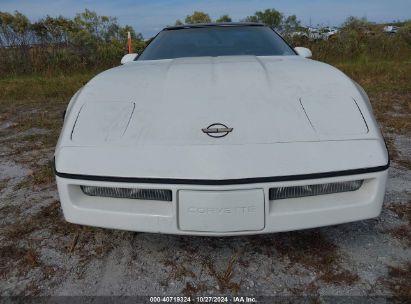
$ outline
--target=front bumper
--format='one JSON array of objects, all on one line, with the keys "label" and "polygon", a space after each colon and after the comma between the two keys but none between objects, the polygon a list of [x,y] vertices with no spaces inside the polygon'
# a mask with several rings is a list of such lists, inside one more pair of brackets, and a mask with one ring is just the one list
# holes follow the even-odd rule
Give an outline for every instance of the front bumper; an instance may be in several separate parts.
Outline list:
[{"label": "front bumper", "polygon": [[[115,181],[98,181],[86,179],[75,179],[56,176],[57,184],[64,215],[68,222],[101,227],[146,232],[189,235],[223,236],[270,233],[310,228],[337,224],[377,217],[380,213],[384,197],[388,169],[381,171],[350,175],[286,181],[221,185],[139,183]],[[215,227],[209,226],[206,231],[200,231],[195,224],[187,224],[187,213],[182,219],[182,208],[186,206],[181,199],[183,193],[189,193],[192,204],[196,203],[196,193],[222,193],[218,196],[224,204],[225,191],[247,193],[247,189],[261,194],[261,211],[260,215],[253,218],[254,223],[240,221],[225,221],[220,212],[210,212],[207,216],[217,223]],[[289,199],[269,200],[269,188],[358,180],[364,179],[363,185],[356,191]],[[80,189],[81,185],[109,187],[156,189],[170,189],[172,193],[172,201],[164,201],[121,199],[103,197],[87,196]],[[202,207],[206,207],[202,198]]]}]

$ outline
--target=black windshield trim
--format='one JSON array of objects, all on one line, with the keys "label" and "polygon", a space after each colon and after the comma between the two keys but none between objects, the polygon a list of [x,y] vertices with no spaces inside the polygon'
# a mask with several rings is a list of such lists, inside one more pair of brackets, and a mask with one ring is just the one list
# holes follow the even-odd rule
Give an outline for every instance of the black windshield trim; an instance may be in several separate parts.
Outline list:
[{"label": "black windshield trim", "polygon": [[163,31],[176,30],[195,28],[220,27],[243,27],[247,26],[254,27],[266,27],[268,26],[262,23],[217,23],[203,24],[197,23],[199,24],[185,24],[177,26],[172,26],[164,28]]}]

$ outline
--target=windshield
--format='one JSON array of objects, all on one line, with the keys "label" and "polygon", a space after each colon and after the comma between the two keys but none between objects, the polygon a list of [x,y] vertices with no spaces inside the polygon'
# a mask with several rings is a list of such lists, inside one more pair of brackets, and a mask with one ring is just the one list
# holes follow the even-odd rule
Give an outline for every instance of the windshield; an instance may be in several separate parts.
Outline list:
[{"label": "windshield", "polygon": [[159,33],[138,58],[138,60],[151,60],[170,59],[184,57],[219,56],[247,55],[264,56],[272,56],[295,55],[295,53],[273,30],[268,27],[262,26],[212,26],[214,27],[193,28],[166,30]]}]

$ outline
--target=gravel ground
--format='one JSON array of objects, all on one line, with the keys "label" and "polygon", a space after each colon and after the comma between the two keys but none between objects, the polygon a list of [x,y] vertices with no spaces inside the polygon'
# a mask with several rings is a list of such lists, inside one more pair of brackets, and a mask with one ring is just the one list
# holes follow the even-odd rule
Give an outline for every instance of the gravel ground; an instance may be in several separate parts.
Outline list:
[{"label": "gravel ground", "polygon": [[[310,295],[316,297],[327,295],[410,296],[411,284],[411,249],[410,230],[411,170],[396,162],[392,163],[384,206],[381,216],[375,219],[303,231],[257,236],[219,238],[175,236],[128,232],[72,225],[64,221],[59,204],[56,187],[49,172],[37,183],[33,170],[33,163],[39,168],[48,168],[52,157],[53,149],[43,147],[35,139],[47,135],[47,130],[33,129],[10,136],[7,131],[11,124],[2,124],[0,128],[0,242],[0,295],[7,295],[246,295]],[[411,139],[403,136],[395,136],[394,141],[398,153],[408,161],[411,154]],[[34,140],[26,141],[22,139],[32,136]]]}]

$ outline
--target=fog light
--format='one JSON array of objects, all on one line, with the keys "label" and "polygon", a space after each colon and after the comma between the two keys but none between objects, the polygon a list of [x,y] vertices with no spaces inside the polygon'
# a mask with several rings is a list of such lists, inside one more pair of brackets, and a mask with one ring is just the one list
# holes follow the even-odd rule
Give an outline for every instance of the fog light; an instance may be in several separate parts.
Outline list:
[{"label": "fog light", "polygon": [[354,181],[340,182],[321,184],[309,185],[286,187],[270,188],[269,193],[269,199],[272,200],[284,199],[311,196],[322,195],[336,193],[354,191],[359,189],[363,183],[363,180],[356,180]]},{"label": "fog light", "polygon": [[172,190],[156,189],[147,189],[127,188],[107,187],[85,186],[80,186],[84,194],[91,196],[95,196],[117,198],[137,199],[144,200],[149,200],[172,201]]}]

